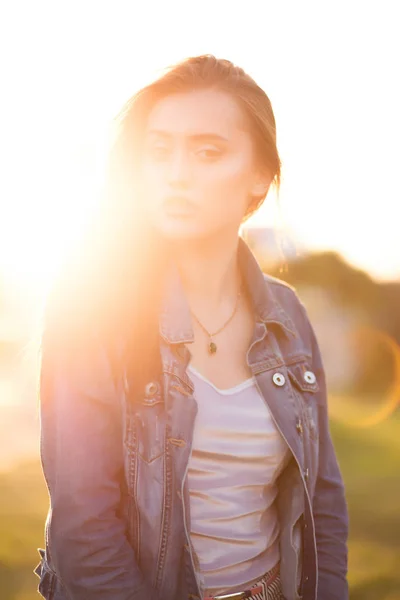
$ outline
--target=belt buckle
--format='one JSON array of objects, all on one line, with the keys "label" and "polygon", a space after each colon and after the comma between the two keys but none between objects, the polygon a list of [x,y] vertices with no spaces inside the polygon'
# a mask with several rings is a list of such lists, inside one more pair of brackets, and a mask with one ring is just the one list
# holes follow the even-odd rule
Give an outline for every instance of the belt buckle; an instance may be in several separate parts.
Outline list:
[{"label": "belt buckle", "polygon": [[248,592],[244,591],[243,592],[239,592],[228,594],[213,596],[214,600],[242,600],[249,597]]}]

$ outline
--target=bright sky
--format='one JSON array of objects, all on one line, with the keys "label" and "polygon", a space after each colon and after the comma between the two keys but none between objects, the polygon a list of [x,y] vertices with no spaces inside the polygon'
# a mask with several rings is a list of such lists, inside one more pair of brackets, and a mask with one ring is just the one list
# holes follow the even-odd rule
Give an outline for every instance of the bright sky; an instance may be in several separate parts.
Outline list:
[{"label": "bright sky", "polygon": [[[82,0],[25,2],[13,0],[0,8],[0,48],[2,59],[0,109],[0,267],[11,276],[46,283],[66,248],[90,213],[103,164],[108,124],[123,103],[135,90],[156,75],[156,71],[187,56],[209,53],[232,60],[249,72],[270,96],[277,120],[279,145],[284,171],[281,203],[284,222],[301,243],[316,249],[337,249],[348,260],[379,278],[400,278],[399,210],[400,206],[400,111],[398,9],[397,2],[338,1],[211,1],[192,3],[185,0],[135,2]],[[267,203],[257,218],[257,224],[271,224],[276,218],[272,205]]]}]

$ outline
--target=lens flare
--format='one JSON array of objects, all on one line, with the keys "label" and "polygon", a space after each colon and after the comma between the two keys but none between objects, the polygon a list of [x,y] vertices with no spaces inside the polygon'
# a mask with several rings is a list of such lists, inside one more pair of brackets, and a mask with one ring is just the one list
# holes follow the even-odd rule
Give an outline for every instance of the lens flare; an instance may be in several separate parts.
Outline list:
[{"label": "lens flare", "polygon": [[393,358],[393,379],[388,390],[384,395],[378,409],[371,414],[365,417],[355,419],[349,418],[349,413],[355,413],[355,403],[346,398],[346,410],[342,398],[334,398],[330,405],[330,412],[335,419],[344,422],[348,426],[356,428],[367,428],[375,426],[387,419],[396,409],[400,402],[400,346],[388,333],[374,328],[364,327],[357,330],[356,334],[360,338],[371,340],[372,338],[374,344],[383,344],[389,351]]}]

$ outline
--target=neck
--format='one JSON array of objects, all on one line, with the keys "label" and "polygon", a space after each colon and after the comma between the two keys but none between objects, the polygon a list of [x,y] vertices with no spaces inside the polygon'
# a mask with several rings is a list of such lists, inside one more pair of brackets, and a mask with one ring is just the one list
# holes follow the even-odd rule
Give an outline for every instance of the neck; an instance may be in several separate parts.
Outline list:
[{"label": "neck", "polygon": [[239,237],[235,231],[234,235],[226,236],[220,235],[210,240],[197,242],[183,245],[174,255],[175,260],[178,267],[183,286],[191,309],[195,314],[202,315],[212,314],[222,309],[227,305],[231,306],[239,291],[241,280],[237,257]]}]

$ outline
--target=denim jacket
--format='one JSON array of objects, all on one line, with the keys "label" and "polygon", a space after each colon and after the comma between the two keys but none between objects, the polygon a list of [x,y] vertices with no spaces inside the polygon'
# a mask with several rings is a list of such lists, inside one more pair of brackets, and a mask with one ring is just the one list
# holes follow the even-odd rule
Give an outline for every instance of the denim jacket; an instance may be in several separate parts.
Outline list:
[{"label": "denim jacket", "polygon": [[[187,372],[193,335],[189,308],[176,269],[170,270],[160,314],[160,349],[162,360],[162,379],[148,382],[140,398],[128,402],[128,378],[115,382],[106,352],[99,346],[97,368],[76,364],[72,372],[61,360],[55,361],[42,380],[41,403],[41,458],[50,497],[50,507],[45,528],[45,549],[40,549],[41,561],[34,571],[40,577],[39,590],[46,600],[198,600],[204,597],[204,583],[190,539],[190,500],[186,477],[197,410],[193,384]],[[239,264],[254,308],[255,322],[253,337],[247,352],[247,362],[278,429],[289,446],[292,458],[278,479],[277,507],[279,519],[282,591],[287,600],[348,600],[347,551],[348,517],[343,483],[329,432],[325,375],[316,338],[305,309],[292,287],[280,280],[264,274],[244,241],[239,242]]]}]

